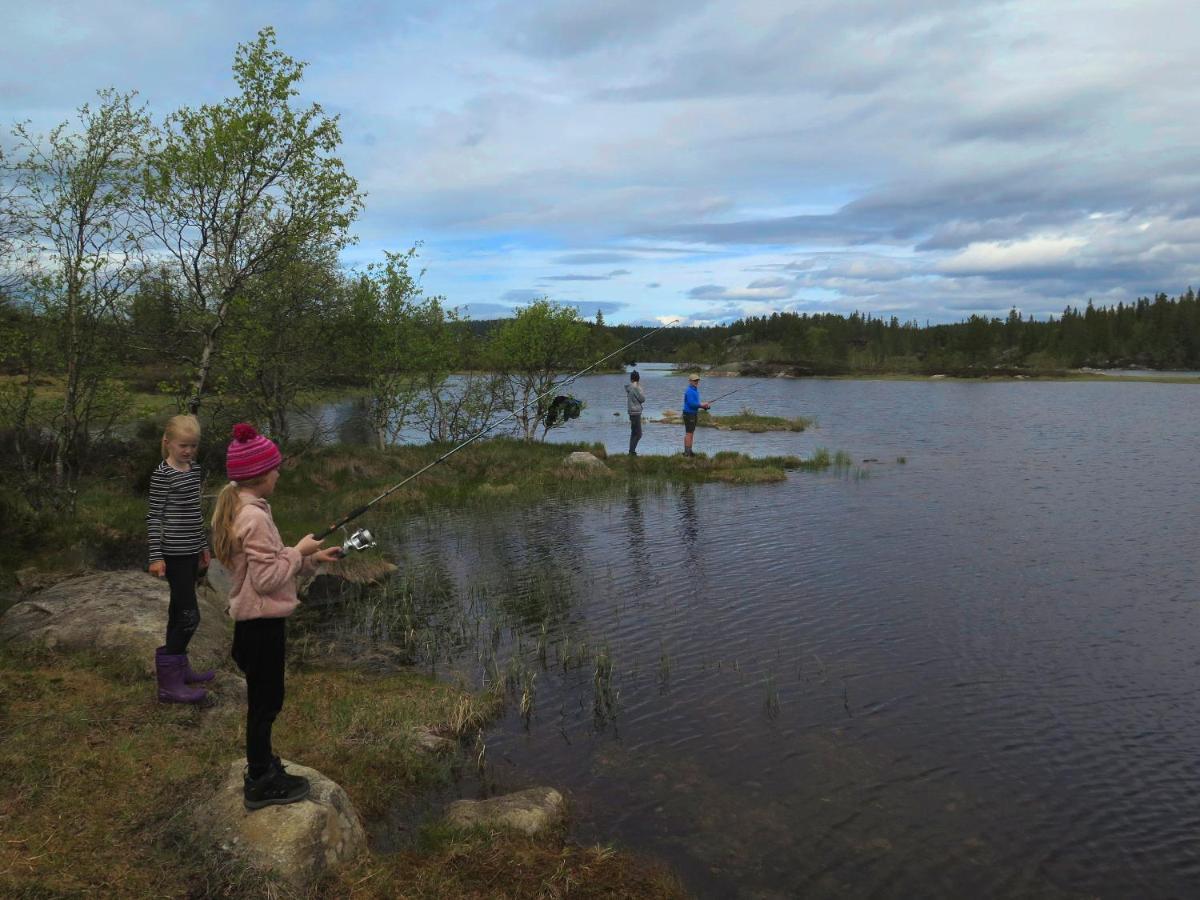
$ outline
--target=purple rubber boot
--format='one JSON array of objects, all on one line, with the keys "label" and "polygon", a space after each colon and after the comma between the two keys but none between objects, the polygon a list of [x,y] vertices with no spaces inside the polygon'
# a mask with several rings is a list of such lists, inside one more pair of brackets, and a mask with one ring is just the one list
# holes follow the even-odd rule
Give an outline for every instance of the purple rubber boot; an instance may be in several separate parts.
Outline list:
[{"label": "purple rubber boot", "polygon": [[215,676],[215,670],[207,670],[200,672],[196,672],[191,668],[190,661],[186,653],[183,655],[185,672],[184,677],[184,682],[188,684],[203,683],[208,682],[213,680]]},{"label": "purple rubber boot", "polygon": [[167,655],[164,646],[156,649],[156,669],[158,688],[158,698],[160,702],[187,703],[199,703],[207,697],[205,689],[189,687],[183,682],[187,664],[185,655]]}]

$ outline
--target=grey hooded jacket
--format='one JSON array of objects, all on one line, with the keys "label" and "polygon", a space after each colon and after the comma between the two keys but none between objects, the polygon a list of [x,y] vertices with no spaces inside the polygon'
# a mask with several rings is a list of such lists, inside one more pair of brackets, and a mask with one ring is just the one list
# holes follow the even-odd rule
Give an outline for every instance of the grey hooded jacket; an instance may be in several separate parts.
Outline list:
[{"label": "grey hooded jacket", "polygon": [[638,383],[631,382],[624,385],[627,396],[628,406],[628,413],[631,415],[641,415],[646,396],[645,393]]}]

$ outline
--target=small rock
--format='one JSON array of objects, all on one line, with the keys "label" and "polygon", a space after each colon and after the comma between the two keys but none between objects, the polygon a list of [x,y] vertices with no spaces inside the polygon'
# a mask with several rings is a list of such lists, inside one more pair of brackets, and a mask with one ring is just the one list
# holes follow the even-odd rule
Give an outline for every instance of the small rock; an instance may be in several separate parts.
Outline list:
[{"label": "small rock", "polygon": [[535,787],[514,793],[481,801],[459,800],[451,804],[446,817],[450,824],[461,827],[481,826],[510,828],[534,836],[565,822],[566,802],[557,790],[547,787]]},{"label": "small rock", "polygon": [[595,468],[607,468],[603,461],[591,453],[586,451],[575,451],[564,457],[563,465],[580,465]]},{"label": "small rock", "polygon": [[252,812],[245,810],[243,803],[243,774],[245,762],[239,759],[230,764],[225,780],[214,797],[196,810],[196,825],[225,851],[237,854],[254,867],[273,871],[296,887],[304,889],[312,885],[327,871],[352,860],[367,847],[366,835],[357,813],[342,787],[312,768],[284,761],[289,773],[308,778],[311,784],[310,795],[304,800],[292,804],[269,806]]},{"label": "small rock", "polygon": [[453,752],[458,746],[456,741],[437,734],[434,730],[425,726],[418,726],[411,731],[415,743],[419,749],[432,755],[438,755]]}]

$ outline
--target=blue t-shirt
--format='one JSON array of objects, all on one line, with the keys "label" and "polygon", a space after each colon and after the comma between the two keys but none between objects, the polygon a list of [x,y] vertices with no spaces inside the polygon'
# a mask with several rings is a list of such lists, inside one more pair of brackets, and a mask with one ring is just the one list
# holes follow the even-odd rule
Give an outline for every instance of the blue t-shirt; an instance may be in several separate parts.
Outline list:
[{"label": "blue t-shirt", "polygon": [[683,401],[683,413],[688,414],[696,414],[699,412],[701,403],[699,389],[696,385],[689,384],[685,391]]}]

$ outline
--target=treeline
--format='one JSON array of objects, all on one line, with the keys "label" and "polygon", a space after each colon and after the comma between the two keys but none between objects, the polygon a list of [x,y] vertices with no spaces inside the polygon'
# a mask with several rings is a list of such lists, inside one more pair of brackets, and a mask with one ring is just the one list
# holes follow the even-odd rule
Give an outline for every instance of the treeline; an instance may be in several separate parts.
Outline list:
[{"label": "treeline", "polygon": [[[1005,317],[970,316],[965,322],[925,326],[893,316],[779,313],[743,319],[722,327],[673,327],[647,339],[635,350],[638,357],[686,364],[774,363],[814,373],[930,373],[951,371],[982,374],[997,368],[1043,372],[1083,367],[1115,367],[1134,366],[1156,369],[1200,369],[1200,300],[1191,288],[1177,298],[1162,294],[1111,307],[1066,308],[1061,316],[1038,320],[1013,310]],[[617,326],[610,329],[619,346],[646,332],[647,328]]]}]

